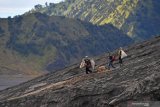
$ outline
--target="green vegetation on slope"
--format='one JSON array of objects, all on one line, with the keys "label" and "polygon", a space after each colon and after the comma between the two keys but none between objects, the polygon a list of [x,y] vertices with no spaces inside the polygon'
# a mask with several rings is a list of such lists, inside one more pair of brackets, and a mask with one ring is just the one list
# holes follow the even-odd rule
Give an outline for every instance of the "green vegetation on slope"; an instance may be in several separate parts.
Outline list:
[{"label": "green vegetation on slope", "polygon": [[[51,3],[49,6],[42,8],[37,10],[37,9],[30,11],[31,13],[34,12],[40,12],[45,13],[49,15],[51,15],[66,16],[72,18],[76,18],[90,22],[94,24],[102,25],[107,24],[111,24],[118,28],[118,29],[122,30],[129,36],[135,39],[136,40],[142,40],[147,39],[153,36],[153,35],[157,35],[160,34],[160,25],[159,27],[160,18],[159,9],[160,5],[159,0],[65,0],[65,2],[63,2],[56,4]],[[153,23],[156,28],[154,31],[148,28],[153,28]],[[144,27],[149,27],[146,29],[144,29]]]},{"label": "green vegetation on slope", "polygon": [[11,68],[15,70],[22,71],[29,73],[48,70],[51,71],[61,68],[74,63],[78,61],[86,55],[98,55],[103,53],[107,51],[107,48],[111,50],[118,48],[120,46],[125,46],[134,42],[119,30],[112,25],[98,26],[87,22],[83,22],[79,20],[76,20],[63,17],[50,16],[43,14],[39,13],[35,13],[21,16],[17,16],[14,18],[9,18],[4,20],[0,20],[0,27],[3,32],[3,36],[0,37],[1,48],[0,53],[0,57],[1,61],[0,64],[6,67]]}]

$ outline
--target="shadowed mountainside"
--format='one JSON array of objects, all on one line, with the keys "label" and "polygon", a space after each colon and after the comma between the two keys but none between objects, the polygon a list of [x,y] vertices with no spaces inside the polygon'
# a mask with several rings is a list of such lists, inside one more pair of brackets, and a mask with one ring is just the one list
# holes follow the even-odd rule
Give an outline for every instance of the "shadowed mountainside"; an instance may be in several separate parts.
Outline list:
[{"label": "shadowed mountainside", "polygon": [[90,23],[63,17],[52,16],[48,16],[44,14],[38,13],[32,14],[19,16],[13,17],[15,18],[0,19],[0,62],[1,66],[6,68],[13,69],[13,71],[21,72],[29,74],[34,74],[41,73],[47,70],[49,71],[53,71],[56,69],[62,68],[69,65],[79,61],[83,57],[86,55],[91,56],[95,55],[99,55],[107,51],[107,49],[112,50],[117,48],[121,46],[125,46],[134,42],[121,31],[111,25],[107,25],[101,26],[93,25]]},{"label": "shadowed mountainside", "polygon": [[136,40],[143,40],[148,39],[154,36],[156,36],[160,34],[160,8],[159,10],[160,6],[159,0],[64,0],[66,1],[57,4],[51,3],[45,7],[43,7],[40,5],[36,5],[34,9],[29,12],[40,12],[45,13],[49,15],[51,15],[66,16],[72,18],[76,18],[90,22],[94,24],[105,25],[103,24],[109,23],[122,30],[129,36],[135,39]]},{"label": "shadowed mountainside", "polygon": [[[78,64],[69,67],[63,70],[45,75],[38,78],[22,84],[11,88],[9,88],[0,92],[0,107],[11,107],[15,106],[22,107],[26,107],[30,106],[35,107],[91,107],[89,106],[98,107],[127,107],[127,104],[131,104],[132,101],[160,101],[160,70],[160,49],[159,51],[160,43],[160,37],[157,37],[149,41],[146,41],[142,43],[136,44],[125,49],[125,50],[128,55],[124,62],[124,64],[120,69],[118,64],[115,64],[117,68],[109,72],[94,73],[86,75],[83,69],[79,69]],[[100,56],[95,58],[97,65],[101,65],[106,64],[106,60],[107,54],[106,55]],[[114,54],[117,50],[113,52]]]}]

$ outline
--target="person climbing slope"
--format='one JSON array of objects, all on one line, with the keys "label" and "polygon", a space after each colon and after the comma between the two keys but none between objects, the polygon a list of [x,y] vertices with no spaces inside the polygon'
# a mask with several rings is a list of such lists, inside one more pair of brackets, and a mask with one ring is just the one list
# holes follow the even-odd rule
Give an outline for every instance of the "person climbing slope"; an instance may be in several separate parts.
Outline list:
[{"label": "person climbing slope", "polygon": [[110,67],[115,68],[113,64],[113,63],[115,60],[115,56],[114,56],[109,53],[109,61],[108,68],[110,71]]},{"label": "person climbing slope", "polygon": [[91,67],[92,69],[91,60],[87,57],[89,56],[85,56],[84,63],[85,61],[86,74],[91,73],[92,73]]},{"label": "person climbing slope", "polygon": [[122,47],[120,47],[118,53],[119,60],[120,68],[122,66],[123,62],[123,58],[127,57],[127,54],[123,51]]},{"label": "person climbing slope", "polygon": [[[92,70],[94,70],[95,67],[95,63],[93,59],[88,58],[88,56],[85,56],[85,58],[84,59],[82,59],[82,62],[81,61],[80,68],[82,68],[85,67],[85,70],[86,70],[86,74],[88,74],[88,73],[92,73]],[[92,70],[91,70],[92,69]]]}]

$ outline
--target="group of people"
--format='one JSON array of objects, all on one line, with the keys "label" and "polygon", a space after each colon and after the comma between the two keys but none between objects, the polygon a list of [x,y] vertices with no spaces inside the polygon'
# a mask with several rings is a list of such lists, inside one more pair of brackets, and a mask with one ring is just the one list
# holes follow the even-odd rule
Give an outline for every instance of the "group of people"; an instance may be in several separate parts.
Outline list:
[{"label": "group of people", "polygon": [[[110,53],[109,52],[109,57],[108,58],[109,62],[107,66],[105,67],[109,69],[107,70],[110,70],[110,67],[115,68],[115,65],[114,67],[113,63],[117,58],[119,61],[120,67],[122,66],[123,62],[123,57],[124,59],[127,55],[121,47],[120,47],[119,51],[118,49],[118,59],[117,57],[117,56],[113,55]],[[94,71],[95,65],[95,61],[87,56],[86,55],[84,59],[83,57],[80,67],[81,68],[85,67],[86,73],[87,74],[92,73],[93,69]]]},{"label": "group of people", "polygon": [[[123,62],[123,57],[124,59],[127,55],[123,50],[121,46],[118,52],[118,56],[120,67],[122,66]],[[108,69],[110,69],[110,67],[115,68],[115,65],[114,67],[113,63],[116,59],[116,56],[112,55],[109,53],[109,60]]]}]

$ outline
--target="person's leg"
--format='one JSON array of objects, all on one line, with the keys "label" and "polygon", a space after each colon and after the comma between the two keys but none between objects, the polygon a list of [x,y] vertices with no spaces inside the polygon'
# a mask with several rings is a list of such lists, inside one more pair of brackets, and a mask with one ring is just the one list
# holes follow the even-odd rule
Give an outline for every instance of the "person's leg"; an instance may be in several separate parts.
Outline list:
[{"label": "person's leg", "polygon": [[86,74],[88,74],[88,68],[86,66]]},{"label": "person's leg", "polygon": [[92,73],[92,69],[91,71],[89,67],[88,70],[91,74]]},{"label": "person's leg", "polygon": [[123,60],[121,58],[121,64],[123,64]]},{"label": "person's leg", "polygon": [[110,70],[111,62],[111,60],[108,65],[108,69]]},{"label": "person's leg", "polygon": [[111,65],[114,69],[115,67],[113,66],[113,62],[111,62]]},{"label": "person's leg", "polygon": [[123,58],[119,57],[120,68],[122,65],[122,59]]}]

